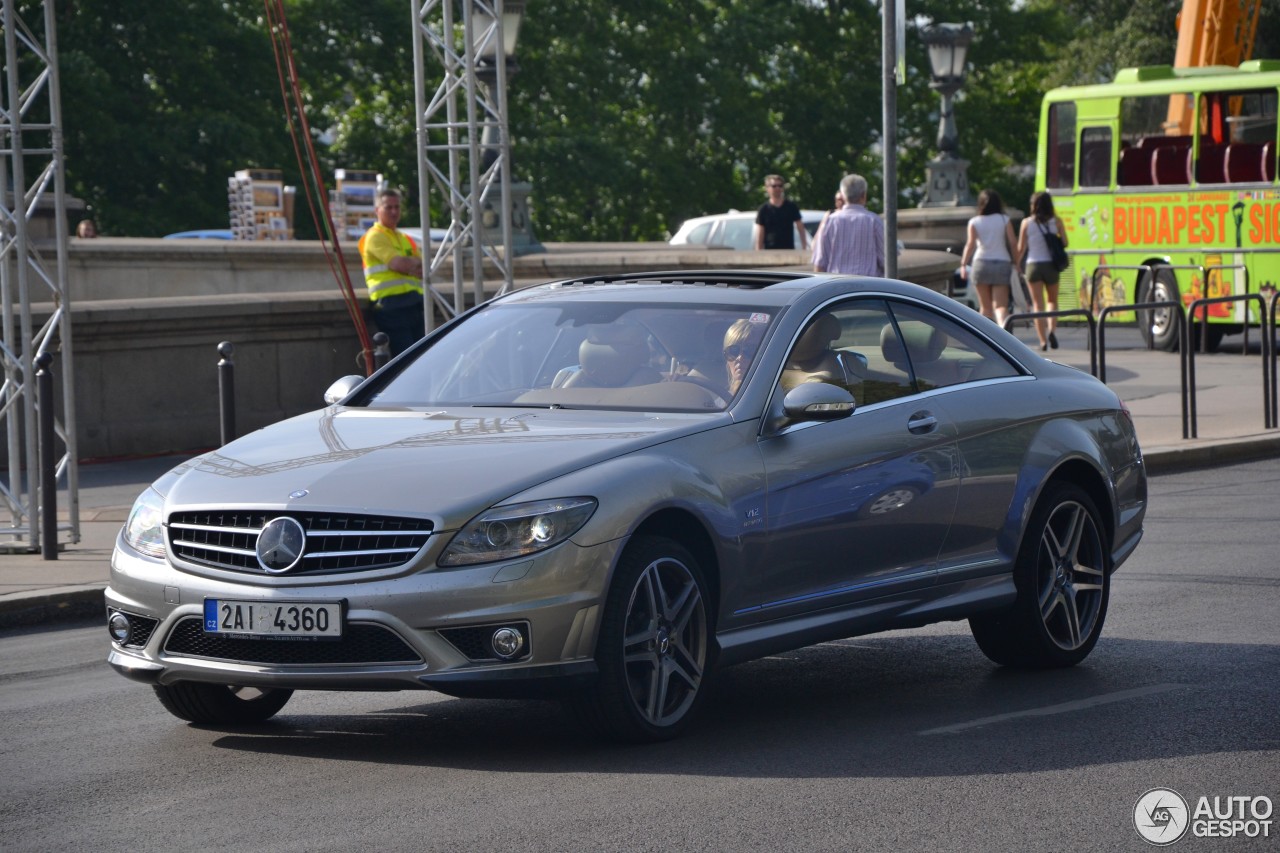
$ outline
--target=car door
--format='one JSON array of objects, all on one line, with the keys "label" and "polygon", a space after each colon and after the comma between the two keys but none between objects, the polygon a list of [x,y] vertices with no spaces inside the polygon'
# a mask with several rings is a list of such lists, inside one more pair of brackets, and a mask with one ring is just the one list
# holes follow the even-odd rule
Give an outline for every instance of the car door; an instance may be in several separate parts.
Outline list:
[{"label": "car door", "polygon": [[[838,421],[786,425],[762,437],[760,445],[766,473],[766,544],[755,574],[755,599],[762,619],[930,586],[934,583],[937,557],[955,512],[960,478],[954,427],[936,399],[920,392],[908,363],[900,357],[906,349],[886,300],[858,297],[818,313],[797,338],[793,353],[805,349],[806,332],[828,314],[837,320],[836,337],[828,344],[843,374],[832,380],[832,370],[798,374],[790,356],[774,394],[777,413],[789,372],[794,381],[835,381],[849,389],[858,405],[852,415]],[[816,359],[807,357],[799,367],[820,365]]]}]

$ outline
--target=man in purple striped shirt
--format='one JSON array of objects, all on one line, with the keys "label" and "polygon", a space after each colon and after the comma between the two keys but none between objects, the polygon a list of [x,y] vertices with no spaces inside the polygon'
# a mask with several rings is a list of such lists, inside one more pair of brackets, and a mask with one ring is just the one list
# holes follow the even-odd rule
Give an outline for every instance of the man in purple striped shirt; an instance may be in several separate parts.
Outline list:
[{"label": "man in purple striped shirt", "polygon": [[885,269],[884,246],[884,224],[880,217],[866,208],[868,183],[861,175],[851,174],[842,178],[839,191],[845,201],[844,207],[828,216],[814,241],[813,265],[816,272],[883,276]]}]

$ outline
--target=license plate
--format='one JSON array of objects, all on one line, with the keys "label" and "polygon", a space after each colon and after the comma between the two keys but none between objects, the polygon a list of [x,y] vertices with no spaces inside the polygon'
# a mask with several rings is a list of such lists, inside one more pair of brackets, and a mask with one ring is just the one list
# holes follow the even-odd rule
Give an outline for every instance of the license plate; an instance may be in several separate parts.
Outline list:
[{"label": "license plate", "polygon": [[296,602],[278,602],[204,599],[204,632],[210,634],[248,636],[284,639],[309,639],[340,638],[342,634],[342,603]]}]

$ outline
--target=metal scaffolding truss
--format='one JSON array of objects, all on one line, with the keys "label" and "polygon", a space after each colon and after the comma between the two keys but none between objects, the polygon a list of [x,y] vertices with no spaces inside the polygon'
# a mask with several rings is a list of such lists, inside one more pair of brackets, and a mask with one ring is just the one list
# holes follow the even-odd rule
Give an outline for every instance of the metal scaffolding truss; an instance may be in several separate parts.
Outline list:
[{"label": "metal scaffolding truss", "polygon": [[[34,550],[58,545],[39,542],[39,452],[36,430],[38,406],[57,403],[36,400],[35,361],[40,354],[50,352],[61,393],[62,419],[54,427],[62,451],[55,461],[56,478],[67,485],[69,523],[59,524],[59,533],[68,532],[71,544],[79,541],[78,476],[76,458],[71,320],[66,276],[67,228],[62,126],[53,0],[30,6],[27,21],[20,16],[16,0],[3,0],[4,92],[0,118],[0,152],[4,157],[0,175],[0,301],[3,305],[0,351],[3,384],[0,388],[0,416],[7,440],[4,478],[0,483],[0,508],[8,510],[9,526],[0,519],[0,548]],[[48,317],[37,330],[33,325],[33,305],[41,304]]]},{"label": "metal scaffolding truss", "polygon": [[[503,23],[504,0],[413,0],[415,99],[417,120],[419,193],[425,235],[428,231],[431,200],[439,197],[451,216],[445,236],[423,267],[424,290],[432,296],[426,302],[427,329],[433,325],[433,302],[447,318],[463,312],[467,298],[464,283],[470,273],[473,305],[484,301],[485,262],[502,278],[499,294],[512,288],[512,205],[507,100],[507,66],[505,61]],[[451,273],[453,288],[451,304],[432,284]],[[500,223],[501,247],[493,244],[485,225],[495,219]],[[429,95],[426,79],[442,72],[439,84]]]}]

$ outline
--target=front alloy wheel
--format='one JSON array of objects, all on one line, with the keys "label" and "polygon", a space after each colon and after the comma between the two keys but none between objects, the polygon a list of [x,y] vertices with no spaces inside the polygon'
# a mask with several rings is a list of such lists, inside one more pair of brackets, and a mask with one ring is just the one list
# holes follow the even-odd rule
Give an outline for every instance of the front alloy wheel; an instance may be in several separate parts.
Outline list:
[{"label": "front alloy wheel", "polygon": [[597,652],[600,680],[595,692],[579,699],[579,709],[588,720],[611,736],[630,741],[657,741],[675,737],[689,725],[705,693],[708,670],[710,628],[704,580],[695,560],[683,546],[664,538],[639,536],[631,542],[619,563],[618,570],[607,599]]},{"label": "front alloy wheel", "polygon": [[1018,597],[1010,610],[997,614],[970,618],[971,629],[982,651],[993,661],[1002,665],[1038,668],[1071,666],[1086,658],[1098,640],[1105,617],[1109,596],[1108,549],[1099,514],[1090,497],[1080,488],[1070,484],[1052,483],[1035,509],[1013,571]]}]

